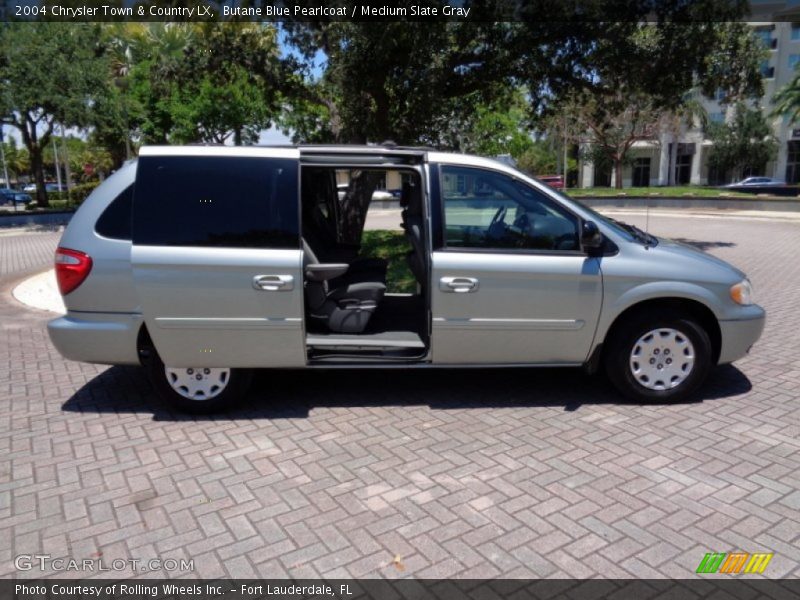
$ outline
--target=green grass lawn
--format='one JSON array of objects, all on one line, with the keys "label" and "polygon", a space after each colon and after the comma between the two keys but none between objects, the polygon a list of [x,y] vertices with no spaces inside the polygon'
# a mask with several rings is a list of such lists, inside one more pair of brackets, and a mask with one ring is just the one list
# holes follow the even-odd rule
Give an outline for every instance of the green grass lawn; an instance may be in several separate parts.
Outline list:
[{"label": "green grass lawn", "polygon": [[416,281],[406,261],[406,255],[412,248],[403,232],[384,230],[368,230],[363,234],[360,254],[365,257],[376,257],[386,259],[389,263],[387,274],[387,291],[394,293],[412,293],[416,291]]},{"label": "green grass lawn", "polygon": [[673,186],[671,187],[635,187],[618,190],[614,188],[576,188],[565,190],[568,195],[576,197],[607,197],[623,195],[628,196],[677,197],[689,196],[714,198],[715,197],[727,197],[758,199],[756,195],[729,191],[709,187],[695,186]]}]

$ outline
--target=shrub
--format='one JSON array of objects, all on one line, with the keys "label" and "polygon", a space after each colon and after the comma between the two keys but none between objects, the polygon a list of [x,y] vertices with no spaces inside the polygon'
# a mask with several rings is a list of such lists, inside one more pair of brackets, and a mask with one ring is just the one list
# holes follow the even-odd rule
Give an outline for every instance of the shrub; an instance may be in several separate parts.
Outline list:
[{"label": "shrub", "polygon": [[61,206],[68,207],[78,207],[100,183],[99,181],[94,181],[76,185],[68,192],[48,192],[48,199],[51,207]]}]

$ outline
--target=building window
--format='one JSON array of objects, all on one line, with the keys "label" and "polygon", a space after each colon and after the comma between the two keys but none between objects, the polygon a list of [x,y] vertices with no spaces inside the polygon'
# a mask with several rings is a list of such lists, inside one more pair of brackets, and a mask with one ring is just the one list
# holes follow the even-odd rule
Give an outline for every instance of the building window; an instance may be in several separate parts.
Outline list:
[{"label": "building window", "polygon": [[759,29],[754,32],[757,37],[761,40],[765,47],[770,48],[772,45],[772,31],[767,29]]},{"label": "building window", "polygon": [[725,115],[724,112],[714,112],[709,114],[709,121],[712,123],[723,123],[725,119]]},{"label": "building window", "polygon": [[786,175],[785,179],[787,184],[794,184],[800,182],[800,141],[789,141],[787,145],[787,160]]},{"label": "building window", "polygon": [[648,157],[640,157],[635,159],[633,166],[632,179],[632,187],[649,187],[650,183],[650,173],[651,159]]},{"label": "building window", "polygon": [[764,60],[761,64],[761,71],[762,77],[767,78],[774,78],[774,67],[769,66],[769,60]]},{"label": "building window", "polygon": [[800,54],[790,54],[788,58],[788,63],[789,69],[793,71],[795,70],[797,65],[800,60]]},{"label": "building window", "polygon": [[719,103],[724,101],[725,100],[727,95],[725,90],[721,88],[718,88],[715,92],[714,96],[714,100]]},{"label": "building window", "polygon": [[794,41],[800,41],[800,24],[793,24],[791,30],[791,40]]}]

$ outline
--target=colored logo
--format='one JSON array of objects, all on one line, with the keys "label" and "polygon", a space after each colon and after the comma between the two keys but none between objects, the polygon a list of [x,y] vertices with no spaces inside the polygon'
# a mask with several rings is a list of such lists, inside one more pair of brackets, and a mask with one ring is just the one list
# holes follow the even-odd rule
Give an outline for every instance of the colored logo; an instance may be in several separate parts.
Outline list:
[{"label": "colored logo", "polygon": [[773,553],[757,553],[751,554],[744,552],[735,552],[731,553],[706,553],[697,568],[696,573],[709,574],[717,573],[734,574],[744,573],[747,574],[760,574],[764,572],[767,566],[773,557]]}]

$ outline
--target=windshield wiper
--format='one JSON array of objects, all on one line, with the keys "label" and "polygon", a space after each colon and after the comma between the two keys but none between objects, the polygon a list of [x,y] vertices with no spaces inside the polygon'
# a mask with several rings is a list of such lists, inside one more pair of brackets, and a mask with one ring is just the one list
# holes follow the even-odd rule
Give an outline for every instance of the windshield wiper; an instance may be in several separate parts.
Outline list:
[{"label": "windshield wiper", "polygon": [[625,222],[614,219],[612,219],[615,223],[633,235],[635,239],[649,246],[655,246],[658,242],[657,238],[635,226]]}]

